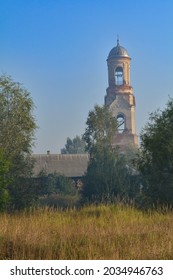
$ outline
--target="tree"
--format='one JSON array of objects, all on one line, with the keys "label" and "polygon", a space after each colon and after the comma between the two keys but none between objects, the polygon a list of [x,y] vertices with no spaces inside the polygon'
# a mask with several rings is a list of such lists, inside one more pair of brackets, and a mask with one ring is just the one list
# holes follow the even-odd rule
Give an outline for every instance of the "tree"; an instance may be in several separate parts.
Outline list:
[{"label": "tree", "polygon": [[77,135],[74,139],[70,139],[69,136],[66,141],[65,148],[61,149],[61,154],[79,154],[86,153],[85,149],[85,145],[86,145],[85,141],[78,136]]},{"label": "tree", "polygon": [[0,211],[4,209],[4,207],[8,201],[9,196],[7,188],[7,186],[9,182],[8,174],[9,168],[9,162],[5,160],[3,155],[2,148],[0,151]]},{"label": "tree", "polygon": [[5,156],[11,160],[12,159],[21,154],[30,154],[33,142],[33,138],[36,127],[34,118],[32,114],[34,105],[29,92],[25,89],[18,83],[14,82],[11,77],[2,75],[4,76],[0,76],[0,129],[0,146],[3,150]]},{"label": "tree", "polygon": [[96,105],[94,109],[94,110],[89,112],[86,124],[86,129],[83,138],[86,143],[86,149],[88,153],[92,156],[94,156],[96,150],[101,149],[104,147],[111,148],[112,148],[112,144],[113,138],[117,132],[117,122],[115,118],[112,115],[106,106],[101,107],[97,105]]},{"label": "tree", "polygon": [[[9,195],[15,192],[15,189],[18,188],[19,178],[24,177],[30,177],[32,173],[33,162],[31,156],[32,148],[36,126],[34,118],[32,114],[34,105],[29,92],[21,86],[21,84],[14,82],[11,77],[4,75],[0,77],[0,141],[0,149],[2,150],[4,159],[9,162],[9,166],[8,175],[11,182],[8,186]],[[28,186],[26,190],[27,193]]]},{"label": "tree", "polygon": [[75,185],[71,179],[64,176],[64,175],[56,173],[46,174],[43,170],[38,176],[37,180],[36,178],[37,184],[37,188],[39,192],[39,196],[49,195],[56,194],[71,195],[75,195],[77,192]]},{"label": "tree", "polygon": [[158,110],[150,115],[149,121],[146,125],[141,134],[141,144],[140,153],[137,161],[136,162],[143,179],[143,195],[146,199],[147,203],[151,205],[173,205],[173,99],[169,99],[166,108],[162,111]]},{"label": "tree", "polygon": [[93,111],[90,111],[86,122],[87,126],[83,137],[86,142],[86,148],[90,155],[90,159],[87,170],[86,174],[84,178],[83,197],[91,202],[110,201],[114,200],[118,196],[122,198],[127,197],[135,193],[133,190],[138,188],[138,186],[132,175],[132,171],[131,168],[128,168],[127,163],[126,156],[120,152],[117,146],[112,145],[113,138],[117,132],[117,122],[116,120],[109,111],[107,107],[100,107],[96,105]]},{"label": "tree", "polygon": [[34,178],[38,193],[39,193],[38,205],[44,206],[57,207],[61,209],[65,209],[77,206],[78,204],[79,198],[79,194],[74,182],[72,179],[68,178],[61,174],[56,173],[48,174],[43,171],[42,171],[37,178]]}]

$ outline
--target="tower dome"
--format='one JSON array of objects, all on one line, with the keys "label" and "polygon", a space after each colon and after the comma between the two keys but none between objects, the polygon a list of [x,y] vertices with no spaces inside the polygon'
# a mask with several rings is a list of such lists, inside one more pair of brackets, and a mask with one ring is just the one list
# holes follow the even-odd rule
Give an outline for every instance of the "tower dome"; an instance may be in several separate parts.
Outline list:
[{"label": "tower dome", "polygon": [[119,40],[117,40],[117,46],[111,49],[111,50],[108,56],[108,59],[122,57],[129,57],[129,55],[126,49],[123,47],[119,45]]}]

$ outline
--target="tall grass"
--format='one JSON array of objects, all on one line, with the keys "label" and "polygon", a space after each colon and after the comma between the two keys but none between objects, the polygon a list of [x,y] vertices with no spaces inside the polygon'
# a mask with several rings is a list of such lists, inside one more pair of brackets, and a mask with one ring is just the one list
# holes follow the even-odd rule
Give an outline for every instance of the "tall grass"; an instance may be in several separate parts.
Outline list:
[{"label": "tall grass", "polygon": [[131,207],[117,206],[113,205],[107,206],[102,205],[98,206],[90,206],[79,209],[71,209],[64,211],[46,208],[15,214],[9,214],[5,213],[0,215],[0,259],[68,259],[72,259],[76,260],[81,259],[173,259],[173,213],[169,212],[165,213],[154,212],[150,213],[144,213]]}]

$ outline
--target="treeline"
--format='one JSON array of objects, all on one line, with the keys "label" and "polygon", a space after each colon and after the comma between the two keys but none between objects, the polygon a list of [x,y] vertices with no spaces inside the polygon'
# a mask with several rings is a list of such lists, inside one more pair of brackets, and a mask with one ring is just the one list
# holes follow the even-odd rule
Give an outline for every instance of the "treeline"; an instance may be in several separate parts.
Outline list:
[{"label": "treeline", "polygon": [[63,153],[76,153],[87,152],[90,156],[88,167],[86,173],[82,178],[83,184],[82,189],[78,190],[73,181],[59,174],[48,174],[41,172],[37,178],[34,178],[32,172],[34,164],[32,157],[32,148],[34,141],[34,134],[37,127],[33,114],[34,105],[29,92],[18,83],[14,82],[10,77],[4,75],[0,77],[0,192],[0,211],[10,211],[23,209],[32,206],[49,205],[55,207],[63,207],[80,206],[87,203],[114,203],[117,201],[128,203],[132,203],[142,209],[161,207],[165,206],[171,208],[173,204],[173,100],[169,99],[167,104],[164,110],[158,110],[150,115],[148,122],[142,131],[140,137],[141,141],[140,148],[129,147],[123,153],[118,146],[112,145],[113,138],[118,131],[118,124],[116,119],[112,116],[107,107],[100,107],[96,105],[93,110],[89,112],[86,124],[85,132],[81,138],[77,136],[72,140],[69,137],[65,146],[61,151]]},{"label": "treeline", "polygon": [[128,147],[125,153],[121,152],[118,147],[112,145],[112,139],[117,131],[118,125],[106,107],[95,106],[94,110],[89,113],[86,125],[86,130],[83,137],[86,142],[86,148],[90,155],[90,160],[85,178],[84,179],[83,197],[89,201],[95,202],[106,201],[111,201],[118,198],[121,201],[133,201],[134,205],[143,209],[162,207],[164,206],[172,208],[173,204],[173,100],[169,99],[165,109],[163,110],[158,110],[150,115],[148,122],[142,131],[140,136],[141,140],[140,148],[135,150]]},{"label": "treeline", "polygon": [[65,207],[76,202],[77,191],[73,182],[61,175],[55,174],[46,174],[41,172],[36,179],[33,176],[34,161],[32,157],[32,149],[34,142],[34,136],[37,126],[33,114],[34,104],[28,91],[20,84],[13,81],[11,77],[4,75],[0,77],[0,161],[0,211],[10,211],[19,210],[33,206],[37,206],[47,204],[47,203],[54,207],[58,200],[58,205]]}]

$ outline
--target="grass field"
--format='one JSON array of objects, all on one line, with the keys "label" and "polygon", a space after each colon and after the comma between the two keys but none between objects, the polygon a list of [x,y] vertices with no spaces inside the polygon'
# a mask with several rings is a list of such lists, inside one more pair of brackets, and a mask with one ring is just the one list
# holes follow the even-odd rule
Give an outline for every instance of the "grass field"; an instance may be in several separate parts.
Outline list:
[{"label": "grass field", "polygon": [[72,259],[76,260],[81,259],[173,259],[173,213],[169,212],[162,214],[161,212],[143,213],[131,207],[117,206],[113,205],[109,206],[99,205],[101,206],[91,206],[85,207],[79,210],[75,209],[70,209],[66,211],[54,210],[47,208],[16,214],[7,214],[5,213],[0,215],[0,259],[47,259]]}]

